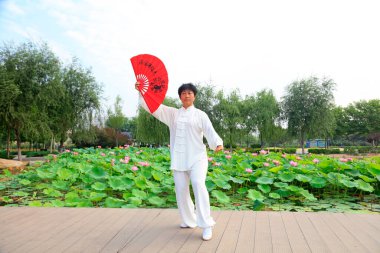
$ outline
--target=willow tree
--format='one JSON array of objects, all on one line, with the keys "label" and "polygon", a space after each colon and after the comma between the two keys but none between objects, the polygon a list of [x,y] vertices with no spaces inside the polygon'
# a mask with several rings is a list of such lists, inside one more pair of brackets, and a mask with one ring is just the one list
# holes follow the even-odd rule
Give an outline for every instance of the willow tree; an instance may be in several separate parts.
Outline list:
[{"label": "willow tree", "polygon": [[93,143],[96,138],[95,128],[93,125],[94,118],[100,109],[100,96],[102,92],[102,88],[93,75],[91,70],[83,67],[75,57],[72,62],[62,70],[62,84],[64,88],[64,99],[60,100],[60,105],[57,109],[58,115],[56,115],[61,122],[62,122],[58,129],[56,129],[58,137],[60,141],[60,146],[62,146],[67,137],[67,132],[72,132],[73,141],[77,143]]},{"label": "willow tree", "polygon": [[315,77],[310,77],[310,78],[292,82],[291,84],[286,87],[286,94],[283,98],[282,106],[283,112],[283,117],[287,120],[289,133],[298,137],[299,142],[302,149],[302,153],[304,153],[304,144],[307,137],[315,136],[319,131],[320,128],[329,123],[329,117],[331,116],[329,112],[334,106],[334,100],[333,91],[335,84],[332,79],[319,79]]},{"label": "willow tree", "polygon": [[[153,145],[163,145],[169,143],[169,128],[164,124],[147,112],[141,107],[139,107],[138,113],[136,121],[136,140],[141,143]],[[179,106],[178,100],[168,97],[166,97],[163,103],[165,105],[174,107],[178,108]]]},{"label": "willow tree", "polygon": [[239,90],[236,89],[226,96],[224,95],[223,91],[219,91],[217,95],[219,102],[214,108],[215,112],[220,115],[219,120],[224,131],[226,131],[228,135],[228,143],[230,146],[230,150],[232,153],[233,139],[233,135],[237,133],[239,129],[241,129],[242,118],[241,111],[241,99],[240,95]]},{"label": "willow tree", "polygon": [[108,114],[108,118],[106,121],[106,126],[107,126],[114,130],[114,131],[115,144],[117,148],[119,145],[118,137],[119,135],[126,123],[126,118],[123,113],[122,110],[122,104],[121,106],[122,100],[119,94],[116,98],[114,105],[114,110],[108,109],[107,114]]},{"label": "willow tree", "polygon": [[[19,160],[21,160],[21,138],[22,134],[38,135],[42,134],[35,129],[48,129],[47,116],[46,107],[54,99],[61,99],[57,96],[53,96],[54,92],[49,94],[47,91],[54,91],[54,87],[59,83],[60,65],[60,61],[48,47],[47,44],[35,44],[31,42],[27,42],[17,46],[10,44],[6,44],[0,50],[0,66],[2,66],[3,78],[6,77],[5,83],[2,81],[3,85],[10,80],[9,86],[1,92],[6,92],[9,97],[5,106],[5,110],[1,116],[7,126],[14,131],[17,143]],[[9,89],[11,89],[16,93],[8,94]]]},{"label": "willow tree", "polygon": [[260,143],[262,148],[264,147],[264,143],[267,142],[272,141],[274,136],[275,136],[276,122],[279,118],[280,114],[280,107],[274,95],[272,90],[268,90],[264,89],[256,94],[254,116],[259,134]]}]

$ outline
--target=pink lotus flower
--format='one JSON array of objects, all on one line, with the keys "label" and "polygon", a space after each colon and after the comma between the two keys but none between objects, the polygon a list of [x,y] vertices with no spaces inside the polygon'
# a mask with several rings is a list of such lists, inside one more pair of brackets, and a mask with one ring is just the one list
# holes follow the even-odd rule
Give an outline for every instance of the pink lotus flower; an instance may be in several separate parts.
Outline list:
[{"label": "pink lotus flower", "polygon": [[316,158],[314,159],[313,160],[314,163],[319,163],[320,161]]},{"label": "pink lotus flower", "polygon": [[73,152],[73,155],[78,155],[78,152]]},{"label": "pink lotus flower", "polygon": [[120,159],[121,164],[122,163],[126,163],[125,164],[129,163],[130,159],[130,157],[129,156],[125,156],[125,158],[124,159]]},{"label": "pink lotus flower", "polygon": [[138,162],[141,166],[145,166],[145,167],[149,166],[149,163],[147,162]]},{"label": "pink lotus flower", "polygon": [[340,158],[340,161],[343,162],[347,162],[349,160],[345,158]]},{"label": "pink lotus flower", "polygon": [[96,147],[100,149],[102,148],[99,144],[99,146]]},{"label": "pink lotus flower", "polygon": [[213,159],[214,158],[210,157],[209,156],[208,161],[212,161]]},{"label": "pink lotus flower", "polygon": [[281,155],[283,158],[286,158],[286,154],[285,153]]},{"label": "pink lotus flower", "polygon": [[65,150],[66,153],[70,153],[71,151],[68,149]]},{"label": "pink lotus flower", "polygon": [[302,158],[298,156],[295,158],[298,160],[302,160]]},{"label": "pink lotus flower", "polygon": [[298,163],[293,161],[290,161],[290,165],[296,167],[298,166]]},{"label": "pink lotus flower", "polygon": [[233,157],[231,155],[227,155],[225,156],[227,159],[231,159]]},{"label": "pink lotus flower", "polygon": [[124,145],[125,148],[129,148],[130,146],[127,144]]},{"label": "pink lotus flower", "polygon": [[280,163],[280,162],[276,160],[273,160],[273,162],[277,167]]},{"label": "pink lotus flower", "polygon": [[217,162],[216,162],[212,165],[216,166],[220,166],[222,164]]},{"label": "pink lotus flower", "polygon": [[115,164],[115,159],[111,159],[111,166],[114,166]]},{"label": "pink lotus flower", "polygon": [[136,154],[139,154],[143,151],[137,151]]},{"label": "pink lotus flower", "polygon": [[252,153],[252,156],[257,156],[259,154],[255,153]]},{"label": "pink lotus flower", "polygon": [[225,150],[224,152],[225,154],[229,154],[231,152],[229,150]]},{"label": "pink lotus flower", "polygon": [[252,173],[254,171],[250,168],[246,168],[245,171],[249,173]]},{"label": "pink lotus flower", "polygon": [[263,155],[267,154],[268,152],[264,150],[260,150],[260,154]]},{"label": "pink lotus flower", "polygon": [[105,153],[101,153],[101,157],[102,155],[103,157],[107,155]]},{"label": "pink lotus flower", "polygon": [[271,165],[269,163],[265,162],[263,164],[264,167],[269,167]]},{"label": "pink lotus flower", "polygon": [[351,162],[353,161],[353,158],[347,158],[348,161]]},{"label": "pink lotus flower", "polygon": [[137,171],[138,169],[138,167],[134,166],[130,169],[133,171]]}]

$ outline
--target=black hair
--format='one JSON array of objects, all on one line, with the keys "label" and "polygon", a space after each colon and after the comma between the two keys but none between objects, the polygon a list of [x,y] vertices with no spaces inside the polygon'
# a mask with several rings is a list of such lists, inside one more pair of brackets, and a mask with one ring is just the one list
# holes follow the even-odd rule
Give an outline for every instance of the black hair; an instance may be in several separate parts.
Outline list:
[{"label": "black hair", "polygon": [[179,88],[178,91],[178,95],[181,96],[181,93],[186,90],[191,90],[194,94],[195,97],[197,93],[197,89],[196,86],[191,83],[184,83],[186,84],[182,84]]}]

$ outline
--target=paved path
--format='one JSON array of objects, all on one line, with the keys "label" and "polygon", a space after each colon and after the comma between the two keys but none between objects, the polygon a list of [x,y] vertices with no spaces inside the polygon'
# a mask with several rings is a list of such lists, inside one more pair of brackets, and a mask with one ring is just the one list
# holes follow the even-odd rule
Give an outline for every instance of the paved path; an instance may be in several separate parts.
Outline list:
[{"label": "paved path", "polygon": [[305,253],[309,252],[356,253],[367,252],[380,253],[380,215],[361,214],[311,213],[276,212],[230,211],[212,211],[213,215],[217,223],[214,229],[214,236],[212,240],[206,242],[201,239],[201,229],[180,229],[178,225],[180,221],[177,209],[118,209],[96,208],[41,208],[19,207],[0,207],[0,253],[21,252],[25,253],[60,252],[160,252],[164,253],[179,252],[235,252],[239,253],[250,252],[296,252]]}]

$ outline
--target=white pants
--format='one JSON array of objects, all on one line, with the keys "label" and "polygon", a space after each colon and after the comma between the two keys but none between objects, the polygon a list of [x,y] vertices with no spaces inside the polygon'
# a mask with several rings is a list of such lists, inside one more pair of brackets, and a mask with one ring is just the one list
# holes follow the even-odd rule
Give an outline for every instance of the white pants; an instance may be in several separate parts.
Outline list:
[{"label": "white pants", "polygon": [[[215,222],[211,216],[210,212],[210,208],[209,195],[205,184],[207,172],[208,162],[205,158],[195,164],[189,171],[173,171],[174,177],[176,196],[177,204],[180,214],[183,223],[191,227],[199,227],[204,228],[213,226]],[[194,211],[194,205],[190,195],[190,191],[189,186],[190,180],[192,185],[195,201],[196,206]]]}]

